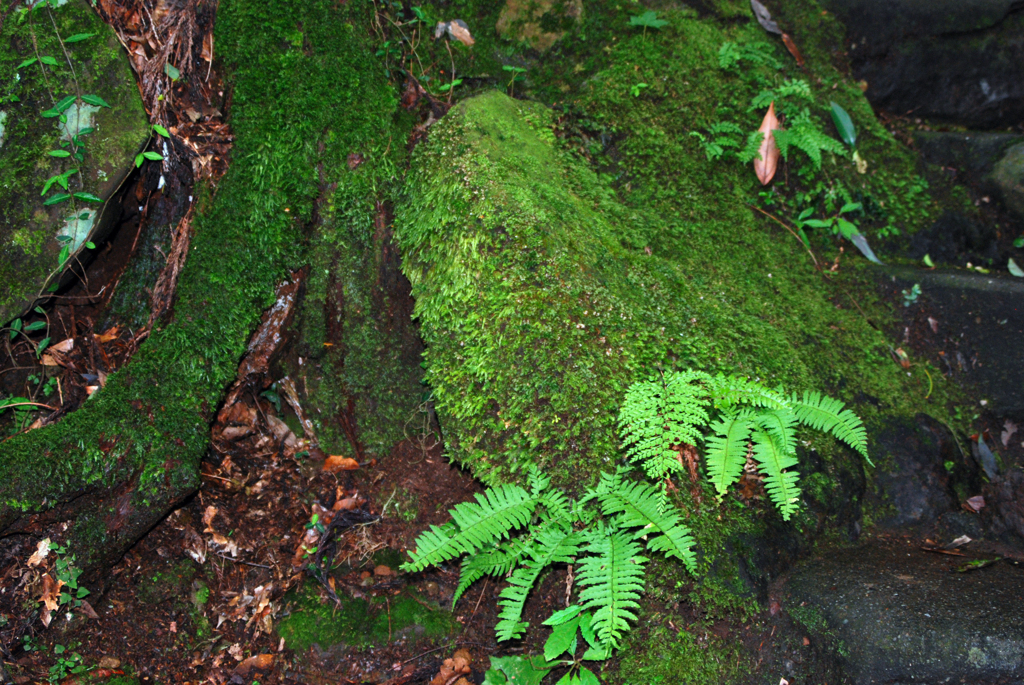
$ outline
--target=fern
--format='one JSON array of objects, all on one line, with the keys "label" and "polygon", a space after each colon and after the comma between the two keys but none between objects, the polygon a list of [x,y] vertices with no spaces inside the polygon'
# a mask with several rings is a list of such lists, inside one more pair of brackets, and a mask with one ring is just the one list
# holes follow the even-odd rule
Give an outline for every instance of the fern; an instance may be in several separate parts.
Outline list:
[{"label": "fern", "polygon": [[603,474],[596,492],[604,514],[608,516],[618,515],[614,525],[624,529],[632,528],[638,529],[634,534],[634,538],[647,537],[649,549],[682,560],[690,572],[696,572],[696,560],[692,549],[694,542],[689,528],[682,524],[679,514],[667,502],[661,490],[646,483],[638,482],[630,483],[623,480],[623,472],[619,471],[615,475]]},{"label": "fern", "polygon": [[805,108],[788,120],[788,130],[776,130],[773,135],[781,153],[787,160],[790,148],[795,147],[804,152],[812,162],[815,169],[820,169],[822,161],[822,151],[828,151],[843,156],[847,154],[846,150],[841,142],[825,134],[816,123],[812,120],[809,109]]},{"label": "fern", "polygon": [[526,555],[530,558],[513,572],[509,579],[509,585],[499,594],[501,610],[498,617],[499,621],[495,628],[498,641],[520,638],[529,624],[521,621],[522,611],[530,591],[541,573],[548,566],[555,563],[568,563],[578,553],[581,536],[563,522],[546,527],[538,530],[533,542],[526,547]]},{"label": "fern", "polygon": [[417,547],[410,555],[412,561],[404,565],[404,569],[411,572],[420,571],[427,567],[477,550],[487,544],[508,536],[510,531],[528,523],[537,501],[518,485],[502,485],[475,495],[476,503],[460,503],[451,512],[454,523],[439,527],[434,526],[417,539]]},{"label": "fern", "polygon": [[519,538],[514,538],[499,544],[493,543],[486,545],[474,555],[466,556],[462,564],[459,582],[454,594],[452,602],[453,606],[466,590],[475,582],[486,575],[494,577],[507,575],[520,560],[526,551],[527,541]]},{"label": "fern", "polygon": [[618,420],[628,460],[642,464],[644,470],[651,479],[659,479],[682,470],[674,447],[683,444],[696,444],[700,438],[699,427],[707,423],[708,415],[704,407],[707,402],[707,390],[701,385],[695,384],[696,381],[706,381],[710,377],[700,372],[688,371],[671,373],[662,378],[654,377],[650,381],[633,384],[628,390]]},{"label": "fern", "polygon": [[761,473],[765,476],[764,484],[766,492],[778,508],[785,521],[798,509],[800,492],[796,485],[798,474],[794,471],[785,471],[797,464],[793,429],[796,423],[796,417],[790,410],[774,410],[759,414],[756,418],[757,424],[752,433],[754,445],[754,458],[759,464]]},{"label": "fern", "polygon": [[717,493],[720,502],[730,486],[740,478],[746,459],[747,445],[752,425],[752,411],[746,411],[725,413],[721,419],[710,427],[713,432],[706,440],[706,465],[709,477]]},{"label": "fern", "polygon": [[715,406],[721,408],[731,408],[742,404],[773,409],[789,407],[789,400],[779,392],[773,391],[758,382],[739,376],[727,376],[719,374],[709,379],[709,384]]},{"label": "fern", "polygon": [[859,453],[873,466],[867,452],[867,442],[866,429],[861,419],[849,409],[843,409],[844,405],[841,401],[822,395],[816,391],[804,391],[802,400],[798,400],[794,393],[791,401],[797,420],[816,430],[830,432],[838,439],[846,443]]},{"label": "fern", "polygon": [[635,610],[639,608],[638,600],[643,589],[643,575],[646,558],[639,556],[641,546],[624,532],[608,532],[600,528],[588,534],[587,556],[582,559],[576,581],[582,586],[579,598],[583,609],[596,609],[590,622],[600,641],[618,649],[620,639],[629,629],[629,622],[636,619]]}]

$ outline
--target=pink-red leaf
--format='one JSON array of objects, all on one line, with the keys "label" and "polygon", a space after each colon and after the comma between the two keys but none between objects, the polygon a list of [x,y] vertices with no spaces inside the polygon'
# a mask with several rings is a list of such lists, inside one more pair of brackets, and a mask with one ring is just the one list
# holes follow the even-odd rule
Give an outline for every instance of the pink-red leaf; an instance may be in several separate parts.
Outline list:
[{"label": "pink-red leaf", "polygon": [[762,185],[767,185],[772,179],[776,172],[780,153],[774,138],[773,131],[781,129],[781,127],[774,111],[774,103],[772,101],[758,131],[763,134],[758,156],[753,162],[755,172]]}]

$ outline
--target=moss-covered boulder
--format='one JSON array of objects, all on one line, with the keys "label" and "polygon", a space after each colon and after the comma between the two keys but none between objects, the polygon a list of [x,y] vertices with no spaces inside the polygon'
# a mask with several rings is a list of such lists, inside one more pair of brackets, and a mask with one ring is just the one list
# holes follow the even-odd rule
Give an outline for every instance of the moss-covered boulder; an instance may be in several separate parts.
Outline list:
[{"label": "moss-covered boulder", "polygon": [[[135,155],[149,137],[148,121],[131,68],[117,37],[84,0],[71,0],[56,8],[39,2],[32,11],[16,8],[5,21],[0,36],[0,304],[0,321],[6,321],[30,306],[60,276],[60,253],[65,243],[75,255],[94,234],[103,233],[117,216],[114,210],[106,211],[106,203],[132,168]],[[75,193],[87,193],[99,200],[84,199]]]}]

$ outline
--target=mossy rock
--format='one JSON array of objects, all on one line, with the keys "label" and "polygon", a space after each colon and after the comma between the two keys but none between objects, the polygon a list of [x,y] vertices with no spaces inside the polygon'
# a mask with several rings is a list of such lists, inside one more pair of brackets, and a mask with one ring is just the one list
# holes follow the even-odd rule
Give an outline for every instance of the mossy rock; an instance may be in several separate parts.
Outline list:
[{"label": "mossy rock", "polygon": [[[0,321],[6,321],[28,308],[60,275],[58,258],[63,244],[56,237],[67,235],[72,254],[84,249],[85,242],[106,232],[117,217],[115,208],[105,205],[134,165],[134,158],[149,136],[148,121],[128,59],[113,30],[102,21],[84,0],[73,0],[54,9],[40,2],[32,12],[19,7],[4,22],[0,43],[0,197]],[[97,96],[109,107],[76,100],[62,113],[66,121],[40,115],[73,95]],[[95,131],[80,136],[85,151],[83,159],[52,157],[50,151],[71,151],[70,138],[89,127]],[[74,199],[47,205],[44,200],[78,191],[97,196],[103,203]],[[43,194],[46,180],[74,168],[80,171],[70,177],[70,191],[55,183]],[[58,38],[63,39],[89,34],[87,39],[64,43],[67,59]],[[41,60],[21,66],[38,55]]]},{"label": "mossy rock", "polygon": [[314,643],[324,652],[336,647],[366,648],[385,645],[391,642],[414,643],[453,636],[462,628],[450,612],[430,605],[429,600],[419,597],[415,590],[409,589],[389,598],[357,599],[341,595],[339,605],[321,597],[318,589],[308,586],[289,595],[286,600],[293,602],[290,615],[279,622],[276,630],[290,648],[305,653]]}]

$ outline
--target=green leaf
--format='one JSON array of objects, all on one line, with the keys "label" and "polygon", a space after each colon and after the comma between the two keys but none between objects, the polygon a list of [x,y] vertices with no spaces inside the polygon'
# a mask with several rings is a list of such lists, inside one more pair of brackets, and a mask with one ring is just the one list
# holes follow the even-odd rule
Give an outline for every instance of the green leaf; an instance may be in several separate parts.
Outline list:
[{"label": "green leaf", "polygon": [[164,71],[166,75],[172,79],[172,81],[176,81],[180,79],[181,75],[180,70],[169,63],[165,63],[164,67]]},{"label": "green leaf", "polygon": [[856,211],[864,209],[862,203],[858,202],[849,202],[844,204],[838,213],[843,214],[852,211]]},{"label": "green leaf", "polygon": [[549,664],[540,656],[527,657],[521,656],[495,657],[490,657],[491,668],[485,674],[483,685],[539,685],[548,673],[556,664]]},{"label": "green leaf", "polygon": [[1024,270],[1017,264],[1013,258],[1008,258],[1008,269],[1011,274],[1017,277],[1024,277]]},{"label": "green leaf", "polygon": [[154,124],[152,128],[157,134],[162,136],[166,138],[170,138],[170,135],[166,128],[158,124]]},{"label": "green leaf", "polygon": [[64,113],[75,101],[77,97],[70,95],[65,97],[61,100],[55,105],[55,109],[59,112]]},{"label": "green leaf", "polygon": [[47,321],[36,321],[25,325],[24,330],[26,332],[32,332],[43,329],[47,327]]},{"label": "green leaf", "polygon": [[87,192],[78,192],[74,193],[74,198],[85,201],[101,203],[103,200],[97,196],[91,193]]},{"label": "green leaf", "polygon": [[39,59],[41,63],[51,66],[55,66],[58,64],[56,59],[50,56],[41,56]]},{"label": "green leaf", "polygon": [[841,218],[836,218],[836,224],[842,236],[847,239],[851,239],[853,235],[859,233],[857,226],[848,220]]},{"label": "green leaf", "polygon": [[1024,247],[1024,234],[1013,241],[1013,246],[1019,249]]},{"label": "green leaf", "polygon": [[55,150],[47,152],[49,155],[54,157],[61,158],[66,158],[72,156],[69,152],[65,150]]},{"label": "green leaf", "polygon": [[580,621],[580,617],[578,616],[566,622],[554,627],[551,634],[545,643],[544,648],[544,656],[546,660],[550,661],[567,651],[575,640]]},{"label": "green leaf", "polygon": [[831,227],[833,223],[833,219],[822,220],[816,219],[809,219],[803,222],[805,226],[808,226],[814,228],[826,228]]},{"label": "green leaf", "polygon": [[82,41],[94,36],[98,34],[94,33],[78,33],[64,39],[64,43],[74,43]]},{"label": "green leaf", "polygon": [[578,678],[580,685],[600,685],[600,681],[593,672],[586,668],[581,668],[578,673]]},{"label": "green leaf", "polygon": [[45,314],[45,310],[40,306],[33,307],[33,311],[40,314]]},{"label": "green leaf", "polygon": [[104,99],[97,95],[91,94],[81,96],[82,101],[93,106],[106,107],[110,108],[111,106]]},{"label": "green leaf", "polygon": [[40,341],[36,350],[36,355],[38,359],[48,346],[50,344],[51,338],[47,337]]},{"label": "green leaf", "polygon": [[657,19],[657,12],[650,10],[642,14],[630,17],[629,25],[647,28],[659,29],[669,23],[668,21]]},{"label": "green leaf", "polygon": [[60,266],[63,266],[68,259],[70,255],[70,245],[64,245],[60,252],[58,261]]},{"label": "green leaf", "polygon": [[60,112],[53,108],[42,111],[40,114],[41,117],[46,118],[52,118],[56,117],[61,116]]},{"label": "green leaf", "polygon": [[90,250],[95,249],[95,245],[92,241],[88,241],[84,243],[85,247]]},{"label": "green leaf", "polygon": [[857,133],[849,114],[836,102],[830,100],[831,112],[833,120],[841,139],[848,145],[854,146],[856,141]]},{"label": "green leaf", "polygon": [[77,590],[76,597],[79,599],[83,598],[89,595],[90,591],[86,588],[81,586]]},{"label": "green leaf", "polygon": [[96,128],[90,127],[84,127],[79,130],[76,137],[80,137],[94,132]]},{"label": "green leaf", "polygon": [[717,497],[720,503],[731,485],[739,479],[746,461],[747,445],[752,425],[751,421],[752,411],[744,411],[737,413],[725,413],[721,419],[710,427],[713,432],[706,440],[706,467],[708,476],[717,491]]},{"label": "green leaf", "polygon": [[28,66],[30,66],[36,62],[37,58],[34,57],[27,59],[20,63],[16,68],[17,71]]},{"label": "green leaf", "polygon": [[578,605],[573,605],[565,609],[555,612],[549,618],[543,622],[543,625],[552,626],[560,625],[578,616],[583,608]]},{"label": "green leaf", "polygon": [[10,327],[12,331],[17,332],[21,331],[23,323],[21,318],[17,318],[11,323]]},{"label": "green leaf", "polygon": [[934,268],[936,266],[928,253],[923,258],[923,262],[926,266],[930,268]]},{"label": "green leaf", "polygon": [[639,609],[639,598],[644,589],[643,577],[646,558],[639,556],[640,546],[625,532],[611,532],[603,527],[587,534],[589,544],[586,550],[588,554],[578,561],[577,581],[582,589],[580,593],[580,601],[586,609],[594,609],[592,625],[600,641],[614,648],[618,647],[620,638],[629,630],[629,622],[637,620],[635,611]]},{"label": "green leaf", "polygon": [[64,653],[66,648],[62,645],[58,644],[56,646],[55,644],[53,650],[55,654],[60,654]]},{"label": "green leaf", "polygon": [[43,202],[43,206],[48,206],[60,203],[70,199],[72,196],[67,193],[60,193],[52,196]]},{"label": "green leaf", "polygon": [[141,166],[144,160],[144,157],[142,153],[140,153],[136,155],[135,160],[135,165],[137,168]]},{"label": "green leaf", "polygon": [[156,152],[151,151],[147,151],[142,154],[147,159],[153,161],[158,161],[163,160],[163,156]]}]

